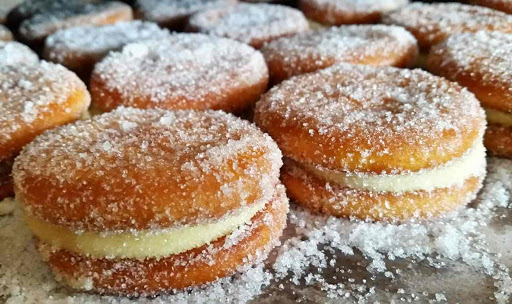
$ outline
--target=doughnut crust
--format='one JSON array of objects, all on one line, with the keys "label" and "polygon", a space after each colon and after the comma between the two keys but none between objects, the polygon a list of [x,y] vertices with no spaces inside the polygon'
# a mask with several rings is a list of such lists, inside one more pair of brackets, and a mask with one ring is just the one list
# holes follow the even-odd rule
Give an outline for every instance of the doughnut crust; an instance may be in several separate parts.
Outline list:
[{"label": "doughnut crust", "polygon": [[219,109],[232,112],[242,111],[257,101],[266,89],[268,82],[268,71],[263,56],[251,47],[232,40],[198,34],[173,34],[168,39],[147,41],[125,46],[121,52],[112,52],[102,61],[96,65],[91,78],[90,86],[94,107],[102,111],[108,111],[120,106],[127,106],[141,108],[189,109],[203,110],[208,109]]},{"label": "doughnut crust", "polygon": [[280,38],[269,43],[261,49],[269,68],[271,83],[278,83],[292,76],[311,72],[328,67],[336,63],[342,62],[371,65],[388,65],[400,67],[406,67],[414,64],[418,55],[418,50],[416,39],[402,27],[381,25],[355,25],[347,26],[326,28],[313,32],[302,33],[289,37]]},{"label": "doughnut crust", "polygon": [[294,34],[304,32],[309,30],[309,23],[300,11],[286,6],[262,3],[258,4],[252,4],[244,3],[234,6],[213,9],[200,12],[192,16],[189,21],[188,26],[189,30],[232,39],[248,44],[257,49],[261,48],[265,43],[280,37],[293,35]]},{"label": "doughnut crust", "polygon": [[432,191],[418,191],[396,194],[389,192],[377,192],[347,188],[333,183],[329,183],[313,175],[291,161],[286,161],[282,169],[281,179],[290,197],[300,205],[313,211],[338,217],[352,217],[364,220],[389,221],[403,221],[413,218],[432,218],[453,210],[468,203],[475,198],[478,191],[482,187],[483,177],[472,177],[466,180],[463,185],[436,189]]},{"label": "doughnut crust", "polygon": [[281,185],[277,190],[277,195],[268,203],[266,208],[254,216],[245,232],[238,236],[231,234],[216,240],[210,244],[181,253],[160,259],[148,258],[143,260],[131,259],[120,259],[92,258],[64,250],[53,249],[38,241],[37,245],[43,256],[50,265],[55,274],[65,282],[77,289],[90,290],[103,294],[109,294],[131,296],[148,296],[193,286],[200,286],[215,281],[219,278],[228,276],[265,258],[272,247],[277,244],[286,224],[286,217],[288,210],[288,200],[284,194],[284,190]]},{"label": "doughnut crust", "polygon": [[4,26],[0,24],[0,41],[8,41],[12,40],[12,33]]},{"label": "doughnut crust", "polygon": [[458,85],[420,70],[407,70],[390,67],[379,67],[356,65],[339,64],[314,73],[297,76],[283,82],[266,93],[256,105],[254,122],[275,139],[285,156],[302,163],[311,164],[338,171],[381,174],[399,174],[437,167],[455,158],[461,157],[482,136],[485,125],[485,115],[474,95]]},{"label": "doughnut crust", "polygon": [[493,9],[497,10],[502,11],[509,14],[512,13],[512,2],[509,0],[466,0],[465,2],[469,4],[487,7]]},{"label": "doughnut crust", "polygon": [[281,154],[274,141],[250,123],[223,112],[169,111],[156,109],[148,110],[122,108],[113,112],[47,132],[30,143],[15,161],[13,172],[17,199],[25,206],[27,214],[50,223],[71,229],[100,232],[104,231],[138,229],[161,229],[209,223],[249,205],[269,201],[273,195],[272,190],[279,181],[279,168],[281,164]]},{"label": "doughnut crust", "polygon": [[490,123],[487,128],[484,139],[484,143],[490,154],[501,157],[512,158],[512,127],[503,125],[495,124]]},{"label": "doughnut crust", "polygon": [[508,33],[512,32],[512,17],[502,12],[482,7],[452,3],[437,3],[433,4],[413,3],[403,8],[392,12],[383,16],[383,22],[387,24],[394,24],[403,26],[413,34],[417,38],[420,48],[427,50],[432,46],[444,40],[454,34],[468,32],[475,32],[483,30],[492,31],[496,31]]},{"label": "doughnut crust", "polygon": [[408,4],[409,0],[382,0],[378,1],[368,0],[364,1],[358,0],[300,0],[299,5],[300,8],[308,18],[322,24],[330,25],[359,24],[375,23],[379,21],[382,14],[399,8]]}]

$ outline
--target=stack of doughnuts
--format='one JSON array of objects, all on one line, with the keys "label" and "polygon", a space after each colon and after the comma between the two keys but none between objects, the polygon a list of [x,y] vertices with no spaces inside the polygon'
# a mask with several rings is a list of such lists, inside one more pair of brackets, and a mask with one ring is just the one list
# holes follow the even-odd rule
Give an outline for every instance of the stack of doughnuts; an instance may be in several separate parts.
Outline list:
[{"label": "stack of doughnuts", "polygon": [[116,111],[47,132],[29,144],[15,161],[13,173],[18,201],[24,206],[29,226],[35,234],[37,247],[58,277],[75,289],[100,293],[134,296],[146,296],[203,285],[243,269],[265,258],[271,248],[277,244],[286,222],[288,200],[279,179],[281,153],[272,139],[249,122],[222,112],[146,110],[120,108]]},{"label": "stack of doughnuts", "polygon": [[474,95],[456,84],[419,70],[341,64],[316,72],[291,78],[274,87],[256,104],[254,121],[276,140],[286,159],[282,174],[282,180],[292,199],[309,209],[331,215],[369,220],[399,221],[436,216],[472,201],[481,187],[486,165],[483,137],[485,126],[485,114]]}]

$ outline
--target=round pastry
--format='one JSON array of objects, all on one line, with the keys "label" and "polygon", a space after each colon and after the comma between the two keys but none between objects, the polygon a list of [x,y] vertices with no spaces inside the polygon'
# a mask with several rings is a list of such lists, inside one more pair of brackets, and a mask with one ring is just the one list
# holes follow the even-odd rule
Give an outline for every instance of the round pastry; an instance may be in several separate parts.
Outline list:
[{"label": "round pastry", "polygon": [[57,276],[73,288],[107,294],[145,296],[202,285],[232,274],[265,258],[270,249],[277,244],[286,222],[288,203],[283,187],[279,181],[279,169],[282,164],[280,151],[274,141],[251,123],[220,111],[168,111],[160,109],[145,109],[121,108],[114,111],[47,132],[30,143],[16,159],[13,171],[17,198],[26,211],[28,224],[36,236],[38,248]]},{"label": "round pastry", "polygon": [[232,40],[198,34],[175,34],[164,40],[154,40],[126,45],[121,52],[112,52],[102,61],[96,65],[91,77],[90,87],[94,107],[102,111],[109,111],[119,106],[127,106],[141,108],[192,109],[219,109],[236,112],[241,111],[256,102],[267,87],[268,79],[268,70],[262,55],[251,47]]},{"label": "round pastry", "polygon": [[322,24],[331,25],[356,24],[375,23],[380,20],[382,14],[402,7],[408,4],[409,0],[381,0],[377,1],[373,0],[300,0],[299,6],[306,16],[308,18]]},{"label": "round pastry", "polygon": [[57,8],[51,10],[47,9],[27,19],[21,23],[18,32],[20,39],[30,45],[37,47],[42,46],[46,37],[52,34],[58,30],[81,25],[101,25],[112,24],[121,21],[127,21],[133,19],[132,11],[129,5],[117,1],[82,3],[78,3],[75,1],[68,2],[64,2]]},{"label": "round pastry", "polygon": [[466,2],[473,5],[484,6],[493,9],[505,12],[509,14],[512,13],[512,1],[510,0],[468,0],[464,1]]},{"label": "round pastry", "polygon": [[0,24],[0,41],[9,41],[13,39],[11,32],[4,26]]},{"label": "round pastry", "polygon": [[487,30],[505,32],[512,32],[512,17],[502,12],[482,7],[452,3],[441,3],[433,4],[413,3],[403,8],[390,13],[383,16],[383,23],[400,25],[405,27],[417,38],[419,45],[422,49],[428,50],[431,46],[444,40],[450,35],[465,32],[476,32],[482,30]]},{"label": "round pastry", "polygon": [[238,3],[238,0],[137,0],[137,15],[140,19],[147,20],[158,23],[161,26],[179,30],[183,29],[191,15],[197,12],[208,9],[234,5]]},{"label": "round pastry", "polygon": [[402,27],[381,25],[353,25],[347,26],[326,28],[313,32],[302,33],[289,37],[280,38],[269,43],[261,49],[269,68],[271,83],[278,83],[292,76],[311,72],[328,67],[336,63],[343,62],[358,64],[377,65],[387,65],[401,67],[408,67],[415,63],[418,53],[418,49],[415,37]]},{"label": "round pastry", "polygon": [[38,56],[28,47],[20,43],[13,41],[6,42],[0,41],[0,65],[17,65],[22,64],[35,65],[39,60]]},{"label": "round pastry", "polygon": [[291,198],[308,209],[340,217],[353,217],[366,220],[400,221],[437,216],[469,202],[476,196],[485,175],[486,162],[483,141],[485,126],[485,115],[475,96],[455,83],[423,71],[358,65],[339,64],[317,72],[297,76],[283,82],[266,93],[256,105],[254,121],[277,142],[287,159],[282,171],[282,180]]},{"label": "round pastry", "polygon": [[0,115],[0,195],[6,196],[12,193],[12,186],[10,180],[11,163],[14,157],[21,151],[22,147],[46,130],[78,119],[87,109],[90,103],[90,97],[83,82],[74,74],[61,66],[45,62],[35,64],[24,64],[8,65],[0,64]]},{"label": "round pastry", "polygon": [[512,76],[510,72],[512,68],[512,34],[506,34],[498,32],[478,32],[476,33],[467,33],[450,36],[446,41],[433,47],[428,57],[427,66],[431,72],[457,82],[475,94],[486,110],[488,125],[485,137],[485,145],[491,154],[512,158],[512,93],[510,89],[512,85]]},{"label": "round pastry", "polygon": [[58,31],[47,38],[45,43],[44,56],[47,60],[62,64],[76,73],[84,79],[88,79],[95,64],[103,58],[110,51],[118,50],[127,44],[150,39],[165,39],[169,34],[168,30],[163,30],[153,23],[137,21],[121,22],[110,25],[98,26],[90,26],[90,25],[74,27]]},{"label": "round pastry", "polygon": [[309,23],[300,11],[292,8],[280,5],[266,4],[243,4],[222,8],[207,10],[197,13],[189,19],[188,30],[206,33],[212,35],[229,38],[249,44],[257,49],[263,46],[263,44],[277,38],[291,35],[309,30]]}]

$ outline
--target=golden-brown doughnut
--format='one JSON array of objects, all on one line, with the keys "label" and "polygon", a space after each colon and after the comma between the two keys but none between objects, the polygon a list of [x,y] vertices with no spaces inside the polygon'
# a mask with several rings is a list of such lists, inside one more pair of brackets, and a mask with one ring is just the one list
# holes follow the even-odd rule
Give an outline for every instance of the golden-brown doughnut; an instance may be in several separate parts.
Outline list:
[{"label": "golden-brown doughnut", "polygon": [[217,36],[230,38],[236,40],[249,44],[255,48],[261,48],[263,44],[277,38],[307,31],[309,30],[309,23],[300,11],[287,6],[259,3],[261,4],[250,4],[246,3],[233,6],[207,10],[198,13],[189,18],[188,30],[195,31]]},{"label": "golden-brown doughnut", "polygon": [[266,93],[256,105],[254,121],[275,139],[288,161],[283,170],[283,181],[291,197],[304,206],[336,216],[352,216],[364,219],[381,220],[402,220],[434,216],[469,202],[480,188],[485,172],[485,150],[483,146],[483,135],[485,127],[485,114],[474,95],[456,84],[423,71],[359,65],[338,64],[324,70],[294,77],[283,82]]},{"label": "golden-brown doughnut", "polygon": [[194,13],[208,9],[234,5],[238,3],[238,0],[137,0],[136,7],[137,7],[136,14],[138,18],[158,23],[161,26],[176,30],[180,30],[184,28],[190,16]]},{"label": "golden-brown doughnut", "polygon": [[300,0],[299,6],[307,17],[321,24],[333,25],[354,24],[377,23],[380,19],[382,14],[402,7],[408,4],[409,0],[381,0],[379,1],[371,0]]},{"label": "golden-brown doughnut", "polygon": [[389,13],[383,16],[383,22],[389,24],[394,24],[403,26],[411,32],[417,39],[420,47],[425,50],[429,50],[431,46],[444,40],[453,34],[468,32],[476,32],[482,30],[487,30],[504,32],[508,33],[512,32],[512,17],[502,12],[482,7],[452,3],[439,3],[433,4],[413,3],[403,8]]},{"label": "golden-brown doughnut", "polygon": [[508,0],[467,0],[463,1],[469,4],[487,7],[493,9],[505,12],[509,14],[512,13],[512,1]]},{"label": "golden-brown doughnut", "polygon": [[488,150],[493,154],[512,158],[512,99],[512,93],[510,89],[512,85],[512,34],[506,34],[498,32],[483,32],[467,33],[450,36],[447,40],[433,47],[428,57],[427,66],[431,72],[457,82],[475,94],[487,112],[487,120],[490,125],[486,134],[485,142]]},{"label": "golden-brown doughnut", "polygon": [[28,47],[20,43],[13,41],[6,42],[0,41],[0,65],[13,65],[24,64],[33,65],[38,63],[39,59],[37,55]]},{"label": "golden-brown doughnut", "polygon": [[8,41],[12,40],[12,33],[4,26],[0,24],[0,41]]},{"label": "golden-brown doughnut", "polygon": [[48,37],[45,42],[44,55],[45,59],[53,62],[60,63],[76,73],[83,79],[88,81],[94,65],[104,57],[108,52],[118,50],[127,44],[150,39],[164,39],[169,35],[169,31],[159,28],[155,23],[136,21],[129,22],[119,22],[111,25],[97,26],[86,25],[60,30]]},{"label": "golden-brown doughnut", "polygon": [[74,74],[61,66],[45,62],[40,63],[7,65],[0,64],[0,110],[1,114],[0,119],[0,167],[10,167],[9,163],[20,151],[24,145],[31,141],[38,135],[48,129],[76,120],[86,111],[90,101],[90,97],[83,82]]},{"label": "golden-brown doughnut", "polygon": [[210,108],[238,112],[253,104],[266,89],[268,81],[268,70],[262,55],[250,46],[228,39],[197,34],[175,34],[164,40],[148,41],[126,45],[121,52],[111,52],[104,60],[97,64],[92,74],[90,86],[94,107],[103,111],[109,111],[121,105],[140,108],[193,109],[203,110]]},{"label": "golden-brown doughnut", "polygon": [[82,3],[74,1],[68,2],[64,2],[59,6],[52,9],[46,9],[21,22],[18,32],[19,38],[27,44],[37,47],[42,46],[46,37],[52,34],[58,30],[81,25],[101,25],[112,24],[121,21],[127,21],[132,20],[133,16],[132,9],[126,4],[117,1]]},{"label": "golden-brown doughnut", "polygon": [[324,28],[314,32],[301,33],[293,36],[280,38],[271,42],[261,49],[269,68],[271,83],[278,83],[292,76],[311,72],[328,67],[336,63],[343,62],[372,65],[387,65],[401,67],[408,67],[415,63],[418,53],[416,38],[402,27],[381,25],[353,25],[348,26]]},{"label": "golden-brown doughnut", "polygon": [[151,295],[205,284],[238,271],[263,258],[278,241],[286,222],[288,203],[283,186],[279,183],[279,169],[282,165],[280,152],[274,141],[251,123],[222,112],[212,111],[170,111],[155,109],[120,109],[47,132],[32,141],[15,160],[13,172],[17,200],[24,206],[28,223],[38,241],[38,247],[58,277],[73,288],[108,294],[136,295]]}]

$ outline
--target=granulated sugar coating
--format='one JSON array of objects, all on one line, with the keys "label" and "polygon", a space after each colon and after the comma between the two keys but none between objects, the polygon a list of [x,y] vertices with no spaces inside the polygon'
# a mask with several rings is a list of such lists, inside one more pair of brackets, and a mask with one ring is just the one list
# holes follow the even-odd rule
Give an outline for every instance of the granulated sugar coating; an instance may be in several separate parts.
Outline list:
[{"label": "granulated sugar coating", "polygon": [[512,33],[512,16],[506,14],[498,11],[482,7],[452,3],[425,4],[421,3],[413,3],[403,8],[383,16],[383,22],[389,24],[394,24],[403,26],[413,33],[418,40],[420,47],[428,50],[433,45],[442,41],[452,34],[467,32],[476,32],[482,30],[488,30]]},{"label": "granulated sugar coating", "polygon": [[10,42],[4,42],[0,41],[0,65],[13,65],[24,64],[31,65],[36,64],[39,60],[38,56],[28,47],[20,43],[12,41]]},{"label": "granulated sugar coating", "polygon": [[51,61],[59,63],[71,68],[79,68],[84,65],[92,65],[101,59],[110,51],[117,50],[129,43],[151,39],[163,39],[169,35],[169,31],[161,29],[154,23],[137,21],[121,22],[110,25],[98,26],[80,26],[58,31],[54,34],[48,37],[45,42],[45,58]]},{"label": "granulated sugar coating", "polygon": [[138,11],[137,13],[141,19],[152,21],[164,26],[172,27],[183,26],[183,24],[190,15],[203,10],[227,6],[236,4],[239,0],[159,0],[137,0],[137,5]]},{"label": "granulated sugar coating", "polygon": [[12,40],[12,34],[5,26],[1,25],[0,26],[0,41],[8,41]]},{"label": "granulated sugar coating", "polygon": [[120,105],[144,108],[193,109],[220,109],[232,111],[238,111],[255,102],[266,89],[268,78],[268,70],[262,55],[251,47],[232,40],[200,34],[174,34],[163,40],[154,40],[126,45],[121,52],[112,52],[102,61],[96,65],[91,78],[91,92],[95,106],[104,111],[113,109]]},{"label": "granulated sugar coating", "polygon": [[276,83],[295,75],[311,72],[330,66],[336,63],[343,62],[358,64],[381,65],[387,65],[403,67],[408,66],[415,62],[418,53],[416,40],[413,35],[401,27],[380,25],[356,25],[354,26],[332,27],[312,32],[302,33],[288,37],[280,38],[271,42],[261,49],[269,68],[272,82]]},{"label": "granulated sugar coating", "polygon": [[213,9],[200,12],[192,16],[189,21],[189,27],[193,30],[217,36],[231,38],[251,45],[256,48],[261,48],[263,44],[279,37],[291,35],[309,30],[309,24],[303,14],[298,10],[285,6],[269,4],[239,4],[239,5],[223,8]]},{"label": "granulated sugar coating", "polygon": [[[462,209],[438,221],[410,223],[398,225],[359,222],[313,215],[294,207],[289,220],[290,228],[283,240],[283,244],[267,262],[266,267],[258,264],[246,272],[199,289],[151,298],[136,299],[140,303],[243,303],[251,301],[270,303],[277,299],[283,303],[291,303],[301,299],[317,303],[373,303],[408,302],[431,303],[458,302],[471,303],[507,303],[512,295],[512,283],[507,266],[512,265],[512,258],[504,246],[488,246],[501,240],[503,231],[497,223],[506,224],[510,219],[501,215],[510,203],[512,172],[512,161],[490,158],[488,176],[483,190],[473,205]],[[12,303],[132,303],[135,299],[101,296],[71,292],[55,281],[49,269],[40,259],[34,247],[31,235],[24,223],[21,211],[17,208],[14,215],[0,218],[0,239],[5,248],[0,253],[0,294]],[[501,251],[493,252],[491,247]],[[441,284],[434,284],[438,279]]]}]

